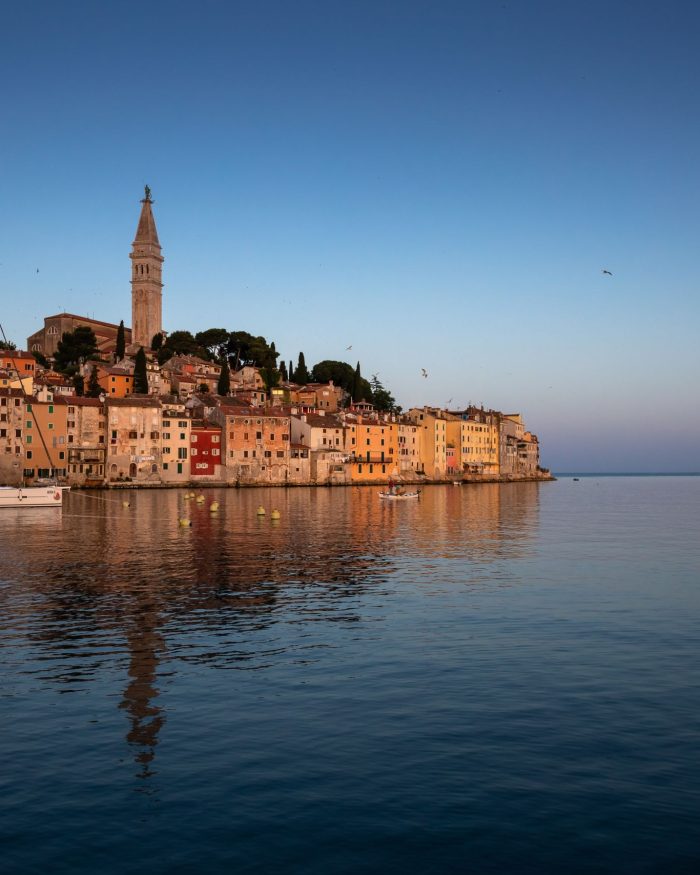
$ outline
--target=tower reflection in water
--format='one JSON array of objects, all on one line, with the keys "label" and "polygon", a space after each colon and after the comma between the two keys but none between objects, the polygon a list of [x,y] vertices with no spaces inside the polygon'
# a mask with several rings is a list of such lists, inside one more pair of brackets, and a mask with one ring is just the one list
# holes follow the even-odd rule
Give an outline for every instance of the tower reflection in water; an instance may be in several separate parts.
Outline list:
[{"label": "tower reflection in water", "polygon": [[[383,620],[401,598],[402,586],[429,584],[437,561],[452,585],[491,585],[489,568],[528,555],[538,525],[539,483],[425,488],[419,502],[381,503],[374,488],[209,490],[203,505],[185,501],[181,490],[131,492],[129,509],[111,495],[70,494],[63,511],[39,529],[21,515],[0,516],[0,531],[7,546],[2,563],[3,578],[10,580],[10,612],[21,633],[50,658],[51,671],[43,670],[42,680],[71,690],[98,677],[105,667],[105,656],[98,654],[109,640],[112,667],[126,658],[127,681],[120,704],[130,723],[125,739],[133,749],[140,779],[153,776],[156,747],[168,717],[161,690],[163,675],[178,676],[178,663],[194,662],[241,670],[263,669],[284,657],[290,638],[273,628],[314,622],[304,658],[321,659],[313,644],[323,626],[361,622],[368,595],[380,592],[383,614],[373,613],[372,621]],[[281,510],[280,522],[269,519],[272,507]],[[191,518],[191,528],[177,525],[182,516]],[[212,500],[221,503],[216,515],[208,510]],[[255,513],[261,503],[269,511],[263,518]]]}]

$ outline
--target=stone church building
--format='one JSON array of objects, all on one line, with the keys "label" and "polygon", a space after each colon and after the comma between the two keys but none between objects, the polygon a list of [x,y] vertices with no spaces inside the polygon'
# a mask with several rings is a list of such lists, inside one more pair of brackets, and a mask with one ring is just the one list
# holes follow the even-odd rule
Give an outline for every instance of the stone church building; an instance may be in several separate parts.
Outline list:
[{"label": "stone church building", "polygon": [[[139,347],[150,348],[154,336],[162,331],[162,270],[163,258],[153,214],[150,188],[146,186],[139,220],[130,256],[132,264],[132,328],[125,328],[125,340],[127,349],[136,353]],[[68,313],[60,313],[44,318],[44,327],[27,338],[27,350],[39,352],[48,357],[55,354],[58,344],[64,332],[71,332],[80,326],[90,327],[95,334],[100,353],[109,354],[115,350],[118,325]]]}]

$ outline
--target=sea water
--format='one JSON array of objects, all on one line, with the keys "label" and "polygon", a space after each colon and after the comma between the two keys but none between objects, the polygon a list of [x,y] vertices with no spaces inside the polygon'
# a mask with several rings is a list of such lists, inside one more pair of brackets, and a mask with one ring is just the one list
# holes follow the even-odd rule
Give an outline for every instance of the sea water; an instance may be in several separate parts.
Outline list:
[{"label": "sea water", "polygon": [[373,488],[206,490],[204,504],[186,500],[181,490],[130,491],[128,508],[116,492],[70,493],[62,509],[0,510],[0,871],[11,873],[115,873],[659,872],[700,872],[700,531],[700,478],[566,478],[555,483],[426,487],[418,501],[383,503]]}]

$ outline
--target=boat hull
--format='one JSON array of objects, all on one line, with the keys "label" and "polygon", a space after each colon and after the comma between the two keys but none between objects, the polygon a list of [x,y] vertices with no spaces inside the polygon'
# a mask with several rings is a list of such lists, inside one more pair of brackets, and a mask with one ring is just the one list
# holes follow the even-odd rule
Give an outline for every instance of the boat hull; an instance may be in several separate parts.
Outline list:
[{"label": "boat hull", "polygon": [[379,497],[384,500],[401,501],[416,499],[420,496],[420,491],[401,494],[395,494],[383,492],[379,492]]},{"label": "boat hull", "polygon": [[0,487],[0,508],[35,507],[62,507],[63,493],[71,487],[53,486],[36,486],[34,487]]}]

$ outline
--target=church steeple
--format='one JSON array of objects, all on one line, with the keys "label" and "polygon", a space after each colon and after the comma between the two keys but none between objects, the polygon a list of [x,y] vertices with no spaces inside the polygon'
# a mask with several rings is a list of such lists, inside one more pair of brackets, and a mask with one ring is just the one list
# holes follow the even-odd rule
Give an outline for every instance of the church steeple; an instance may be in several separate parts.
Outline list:
[{"label": "church steeple", "polygon": [[153,337],[162,331],[162,267],[163,259],[152,209],[151,189],[145,185],[145,195],[141,202],[142,208],[130,258],[132,262],[132,344],[150,348]]}]

